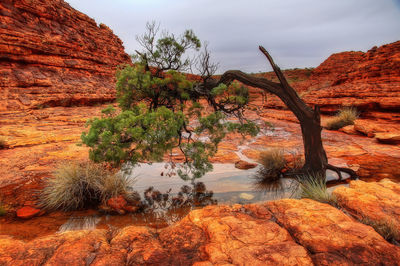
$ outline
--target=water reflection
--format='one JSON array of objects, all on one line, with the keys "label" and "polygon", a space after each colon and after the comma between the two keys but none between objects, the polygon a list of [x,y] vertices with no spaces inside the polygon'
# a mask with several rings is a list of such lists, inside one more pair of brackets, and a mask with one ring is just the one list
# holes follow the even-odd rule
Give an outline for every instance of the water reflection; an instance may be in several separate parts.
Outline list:
[{"label": "water reflection", "polygon": [[182,185],[178,193],[172,193],[172,188],[163,193],[153,187],[148,187],[143,193],[143,197],[138,199],[139,203],[139,208],[137,212],[124,215],[99,214],[87,216],[79,216],[71,217],[57,229],[59,233],[67,231],[80,230],[91,230],[96,228],[107,229],[116,229],[131,225],[141,225],[156,228],[162,228],[172,224],[178,221],[188,214],[191,210],[209,205],[213,205],[217,204],[217,200],[213,198],[214,194],[213,191],[208,190],[203,182],[193,182],[188,185]]},{"label": "water reflection", "polygon": [[171,193],[171,189],[164,193],[154,189],[154,187],[150,187],[144,191],[143,196],[144,196],[140,207],[140,212],[138,215],[134,215],[134,220],[137,219],[147,224],[160,225],[166,225],[174,223],[188,214],[191,210],[209,205],[217,205],[217,200],[213,198],[213,191],[207,190],[205,184],[202,182],[194,182],[189,185],[183,185],[178,193]]},{"label": "water reflection", "polygon": [[58,228],[58,233],[67,232],[65,231],[84,230],[90,230],[95,229],[98,223],[100,222],[101,218],[100,216],[94,215],[94,216],[74,217],[69,218],[67,222],[60,226],[59,230]]}]

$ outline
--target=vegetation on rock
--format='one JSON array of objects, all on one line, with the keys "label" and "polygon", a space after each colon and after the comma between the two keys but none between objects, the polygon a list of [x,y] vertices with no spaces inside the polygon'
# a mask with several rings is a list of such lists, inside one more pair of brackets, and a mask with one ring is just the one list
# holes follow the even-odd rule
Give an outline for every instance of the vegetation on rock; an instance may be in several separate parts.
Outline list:
[{"label": "vegetation on rock", "polygon": [[128,177],[122,174],[106,169],[103,165],[90,162],[83,162],[81,163],[70,163],[59,166],[56,170],[53,178],[48,178],[45,183],[45,186],[41,193],[40,205],[45,209],[54,210],[58,209],[65,210],[75,210],[97,205],[105,202],[109,199],[119,195],[123,195],[128,200],[137,194],[132,190],[134,179]]},{"label": "vegetation on rock", "polygon": [[335,207],[339,206],[338,205],[336,197],[327,191],[327,189],[326,182],[322,179],[318,177],[315,177],[311,175],[307,175],[300,179],[299,178],[300,188],[300,197],[302,198],[306,198],[314,200],[323,203],[327,203]]},{"label": "vegetation on rock", "polygon": [[358,118],[358,114],[357,109],[349,107],[351,108],[346,108],[340,109],[336,116],[332,118],[329,119],[326,123],[325,127],[330,130],[337,130],[345,126],[349,125],[353,125],[355,120]]},{"label": "vegetation on rock", "polygon": [[366,217],[362,217],[362,219],[360,219],[360,222],[370,226],[374,228],[374,230],[378,233],[385,239],[390,242],[394,244],[396,243],[396,239],[400,239],[400,232],[396,225],[391,221],[384,220],[380,220],[380,221],[370,219]]},{"label": "vegetation on rock", "polygon": [[262,190],[279,190],[282,186],[281,179],[283,175],[283,169],[285,169],[287,162],[284,156],[283,150],[275,148],[276,149],[272,149],[266,150],[261,153],[259,157],[259,162],[261,166],[254,176],[255,182],[256,187]]},{"label": "vegetation on rock", "polygon": [[[137,39],[145,50],[136,54],[136,64],[125,68],[118,73],[117,96],[121,113],[111,108],[103,111],[106,117],[99,119],[89,121],[90,131],[82,134],[82,141],[91,148],[90,158],[96,162],[109,162],[117,166],[128,161],[133,166],[140,161],[148,161],[161,160],[165,154],[171,154],[175,148],[179,148],[186,158],[182,168],[178,168],[177,173],[184,179],[198,178],[213,168],[208,159],[216,153],[218,145],[228,131],[233,131],[254,135],[257,131],[257,126],[243,117],[244,108],[248,103],[248,88],[235,84],[236,80],[245,85],[260,88],[279,97],[296,116],[301,125],[305,154],[305,162],[301,171],[325,179],[327,168],[336,171],[341,179],[343,171],[355,178],[356,174],[352,169],[335,167],[329,164],[322,144],[321,131],[320,111],[318,106],[309,107],[289,84],[282,72],[265,49],[260,46],[260,51],[266,56],[279,80],[279,84],[260,77],[256,77],[236,70],[227,71],[217,81],[213,76],[218,65],[210,63],[210,55],[206,48],[195,61],[183,57],[188,50],[199,51],[200,42],[193,32],[187,29],[179,38],[165,31],[161,39],[157,39],[158,27],[154,24],[147,24],[147,32]],[[191,79],[179,72],[196,67],[200,76]],[[213,112],[207,112],[202,99],[206,100],[207,104],[213,108]],[[230,117],[235,116],[240,123],[231,122]]]}]

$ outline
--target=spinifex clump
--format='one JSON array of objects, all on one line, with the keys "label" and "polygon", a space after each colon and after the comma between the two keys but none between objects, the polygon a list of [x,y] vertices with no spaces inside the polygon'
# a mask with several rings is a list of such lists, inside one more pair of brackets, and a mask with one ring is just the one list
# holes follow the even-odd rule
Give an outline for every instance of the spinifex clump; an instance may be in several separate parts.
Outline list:
[{"label": "spinifex clump", "polygon": [[40,195],[40,204],[43,208],[51,210],[59,209],[64,211],[82,209],[95,206],[105,202],[109,199],[116,196],[121,195],[128,199],[135,195],[133,188],[134,179],[119,173],[106,169],[103,165],[90,162],[85,162],[81,163],[70,163],[59,166],[54,173],[54,177],[46,179],[45,186]]}]

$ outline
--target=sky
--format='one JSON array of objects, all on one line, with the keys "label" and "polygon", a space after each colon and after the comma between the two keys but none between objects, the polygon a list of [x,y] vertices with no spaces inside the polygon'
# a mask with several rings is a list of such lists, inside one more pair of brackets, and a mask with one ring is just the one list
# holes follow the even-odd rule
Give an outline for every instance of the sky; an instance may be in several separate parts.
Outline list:
[{"label": "sky", "polygon": [[400,40],[400,0],[66,0],[71,6],[93,18],[99,23],[107,24],[123,42],[127,53],[132,55],[136,49],[141,50],[135,36],[144,34],[146,22],[155,21],[160,24],[161,28],[178,35],[186,29],[192,29],[201,41],[207,41],[214,62],[219,63],[219,73],[232,69],[257,73],[271,70],[265,58],[258,49],[259,45],[265,46],[281,69],[312,67],[316,67],[333,53],[345,51],[366,51],[374,46],[378,46]]}]

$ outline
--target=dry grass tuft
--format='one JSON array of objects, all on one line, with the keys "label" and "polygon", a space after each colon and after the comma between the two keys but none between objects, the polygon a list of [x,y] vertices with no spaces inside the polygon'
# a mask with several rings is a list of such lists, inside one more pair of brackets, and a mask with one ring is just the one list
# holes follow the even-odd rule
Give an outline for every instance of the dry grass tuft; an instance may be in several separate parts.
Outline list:
[{"label": "dry grass tuft", "polygon": [[322,203],[326,203],[331,205],[338,208],[338,203],[336,197],[328,192],[326,184],[325,179],[321,177],[313,175],[302,175],[298,180],[300,187],[300,198],[306,198],[311,199]]},{"label": "dry grass tuft", "polygon": [[254,176],[256,189],[262,190],[273,191],[277,191],[282,189],[282,170],[286,167],[287,162],[284,156],[283,150],[275,148],[265,151],[260,154],[259,161],[261,167]]},{"label": "dry grass tuft", "polygon": [[41,193],[41,197],[40,204],[42,208],[53,210],[59,209],[64,211],[81,209],[97,205],[108,200],[108,199],[118,195],[122,195],[128,198],[134,193],[132,189],[134,180],[122,174],[113,172],[107,169],[103,165],[95,164],[92,162],[84,162],[80,163],[68,163],[59,166],[54,173],[54,178],[47,179],[45,186]]},{"label": "dry grass tuft", "polygon": [[356,109],[352,107],[347,107],[349,108],[345,108],[341,109],[335,117],[329,119],[326,123],[325,127],[330,130],[337,130],[345,126],[349,125],[353,125],[355,120],[357,119],[359,114],[358,113]]},{"label": "dry grass tuft", "polygon": [[400,233],[398,229],[395,224],[391,221],[383,220],[380,221],[372,220],[366,217],[364,217],[359,221],[362,223],[370,226],[374,228],[374,230],[378,233],[386,240],[394,244],[396,243],[396,240],[400,239]]}]

